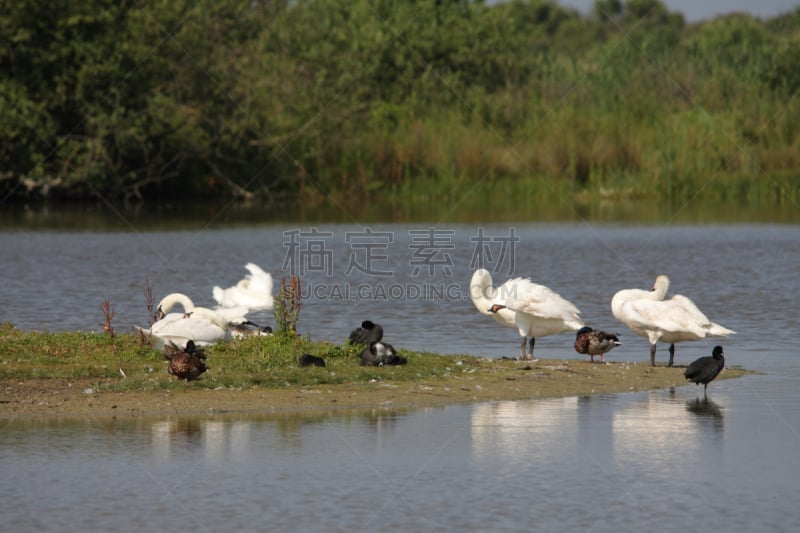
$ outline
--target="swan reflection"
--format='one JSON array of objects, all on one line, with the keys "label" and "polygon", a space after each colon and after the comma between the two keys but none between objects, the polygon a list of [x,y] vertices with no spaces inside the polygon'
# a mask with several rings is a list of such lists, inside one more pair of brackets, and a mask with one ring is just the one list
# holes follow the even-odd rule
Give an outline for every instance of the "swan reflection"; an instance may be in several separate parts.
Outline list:
[{"label": "swan reflection", "polygon": [[249,455],[250,431],[251,424],[247,422],[214,420],[203,420],[191,418],[170,418],[153,422],[150,429],[151,439],[151,447],[154,458],[160,462],[166,462],[172,459],[174,454],[201,450],[206,459],[216,462],[233,459],[244,460]]},{"label": "swan reflection", "polygon": [[563,453],[565,447],[576,447],[576,442],[578,397],[568,397],[556,399],[523,401],[503,401],[479,404],[474,407],[471,417],[471,431],[473,455],[478,459],[485,458],[489,459],[500,453],[508,461],[518,460],[525,461],[547,457],[549,453],[558,454]]},{"label": "swan reflection", "polygon": [[614,455],[617,463],[623,466],[648,464],[650,468],[667,471],[676,468],[676,462],[680,456],[697,451],[703,446],[702,433],[697,427],[696,420],[687,414],[684,402],[675,396],[674,392],[666,396],[663,392],[651,391],[643,401],[638,401],[614,411],[613,424]]}]

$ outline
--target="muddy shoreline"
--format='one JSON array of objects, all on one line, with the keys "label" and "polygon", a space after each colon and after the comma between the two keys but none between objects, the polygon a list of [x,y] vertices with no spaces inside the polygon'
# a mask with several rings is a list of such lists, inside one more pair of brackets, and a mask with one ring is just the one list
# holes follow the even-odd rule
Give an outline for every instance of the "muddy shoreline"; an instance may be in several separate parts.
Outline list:
[{"label": "muddy shoreline", "polygon": [[[375,380],[367,383],[276,388],[208,389],[201,382],[181,383],[171,389],[113,391],[113,380],[49,379],[0,381],[0,418],[49,417],[69,417],[187,415],[218,413],[280,413],[370,409],[408,409],[500,400],[516,400],[662,389],[687,385],[683,375],[685,367],[652,367],[645,363],[614,363],[596,364],[580,361],[542,360],[534,362],[489,362],[477,372],[455,376],[446,379],[405,382]],[[738,377],[747,372],[738,368],[726,368],[718,379]]]}]

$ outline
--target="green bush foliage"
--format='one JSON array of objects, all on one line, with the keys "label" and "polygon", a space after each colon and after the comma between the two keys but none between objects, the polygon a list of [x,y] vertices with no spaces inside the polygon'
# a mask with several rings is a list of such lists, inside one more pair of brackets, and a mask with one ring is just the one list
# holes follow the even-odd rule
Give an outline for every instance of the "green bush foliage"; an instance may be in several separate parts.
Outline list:
[{"label": "green bush foliage", "polygon": [[748,184],[739,194],[756,195],[761,177],[797,196],[800,65],[800,10],[766,21],[736,14],[691,26],[657,0],[598,0],[593,13],[585,16],[546,0],[483,1],[303,0],[201,0],[197,2],[21,1],[9,3],[0,15],[0,196],[131,199],[213,195],[335,197],[364,200],[379,192],[450,189],[455,184],[528,180],[534,194],[584,190],[640,191],[657,196],[693,194],[714,176],[737,176]]}]

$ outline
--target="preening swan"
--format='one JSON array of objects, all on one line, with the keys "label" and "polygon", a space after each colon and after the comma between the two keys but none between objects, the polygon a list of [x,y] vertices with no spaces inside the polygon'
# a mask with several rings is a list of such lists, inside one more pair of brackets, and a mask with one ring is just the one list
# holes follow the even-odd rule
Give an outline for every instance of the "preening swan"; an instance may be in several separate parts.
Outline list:
[{"label": "preening swan", "polygon": [[676,294],[669,299],[665,299],[671,280],[665,275],[658,275],[652,290],[628,289],[618,291],[611,300],[612,312],[616,318],[638,335],[647,337],[650,343],[650,364],[655,366],[656,343],[660,341],[670,343],[669,351],[670,355],[667,366],[673,366],[675,348],[674,343],[682,341],[702,339],[708,337],[724,337],[735,332],[709,320],[688,297]]},{"label": "preening swan", "polygon": [[[488,272],[479,270],[473,276],[473,282],[470,288],[473,303],[484,302],[488,299],[490,304],[486,311],[496,315],[507,312],[495,320],[506,326],[510,317],[521,336],[520,359],[526,359],[525,348],[528,336],[530,338],[527,359],[533,359],[533,352],[536,338],[581,328],[584,324],[580,318],[580,311],[571,303],[547,287],[531,282],[530,279],[515,278],[506,282],[498,289],[488,290],[491,285],[491,278]],[[487,289],[473,290],[473,285]],[[487,284],[485,276],[489,276]]]},{"label": "preening swan", "polygon": [[507,281],[499,287],[494,287],[492,277],[489,271],[485,269],[479,269],[474,272],[471,280],[469,289],[472,302],[480,313],[494,318],[500,325],[512,328],[517,329],[514,318],[515,313],[509,309],[503,308],[495,312],[489,311],[494,304],[505,305],[507,295],[512,292],[514,283],[518,278]]},{"label": "preening swan", "polygon": [[[172,293],[163,298],[159,303],[157,310],[158,321],[153,324],[149,330],[137,326],[136,329],[151,339],[155,349],[164,350],[166,345],[170,342],[181,348],[185,348],[190,339],[198,346],[205,346],[225,339],[230,325],[246,321],[242,314],[243,308],[228,309],[215,311],[207,308],[195,306],[189,297],[180,293]],[[183,306],[184,313],[169,313],[177,305]]]},{"label": "preening swan", "polygon": [[244,266],[250,273],[235,285],[225,289],[215,285],[212,291],[213,296],[221,308],[238,307],[244,307],[251,311],[267,311],[273,309],[273,280],[271,275],[252,262]]},{"label": "preening swan", "polygon": [[589,355],[593,364],[594,356],[599,355],[601,364],[603,361],[604,354],[621,344],[616,334],[613,334],[595,330],[590,327],[586,326],[577,331],[574,347],[578,353]]}]

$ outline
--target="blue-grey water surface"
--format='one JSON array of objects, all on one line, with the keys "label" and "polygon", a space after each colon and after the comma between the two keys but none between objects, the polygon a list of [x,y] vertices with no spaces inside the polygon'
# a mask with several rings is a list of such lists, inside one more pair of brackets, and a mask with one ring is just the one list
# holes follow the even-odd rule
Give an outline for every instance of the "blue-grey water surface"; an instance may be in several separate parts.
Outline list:
[{"label": "blue-grey water surface", "polygon": [[[133,419],[0,420],[0,523],[8,531],[151,530],[364,531],[542,531],[565,530],[620,531],[791,531],[800,526],[800,463],[795,456],[800,440],[800,368],[796,347],[800,227],[779,225],[646,227],[570,224],[517,224],[513,266],[490,264],[498,281],[522,274],[549,286],[579,306],[588,325],[621,333],[623,344],[606,357],[610,362],[646,360],[647,340],[631,333],[610,314],[610,298],[619,288],[649,288],[658,272],[670,274],[673,293],[689,295],[710,318],[738,332],[729,339],[678,344],[675,362],[685,364],[723,343],[728,363],[760,372],[740,379],[713,381],[705,402],[701,387],[532,401],[498,402],[411,411],[340,412],[291,415],[220,415]],[[318,225],[316,253],[289,258],[292,231],[310,235],[311,227],[281,225],[217,230],[112,233],[11,231],[0,233],[4,287],[0,295],[0,319],[25,329],[98,329],[103,299],[112,302],[117,330],[148,322],[143,289],[146,275],[157,299],[170,291],[186,292],[197,304],[212,305],[211,286],[233,284],[244,275],[243,264],[253,260],[277,277],[312,259],[302,277],[307,293],[298,328],[315,339],[339,342],[365,317],[384,324],[386,340],[400,348],[495,357],[517,355],[518,335],[478,313],[466,296],[479,227],[436,225],[375,225],[369,229],[391,234],[390,246],[373,248],[372,274],[349,268],[351,260],[363,260],[365,248],[353,247],[362,226]],[[538,357],[573,359],[572,334],[540,338],[535,346]],[[484,226],[495,264],[510,226]],[[422,246],[426,236],[437,236],[436,246]],[[666,346],[659,346],[658,362],[666,359]],[[257,317],[271,324],[269,313]]]}]

